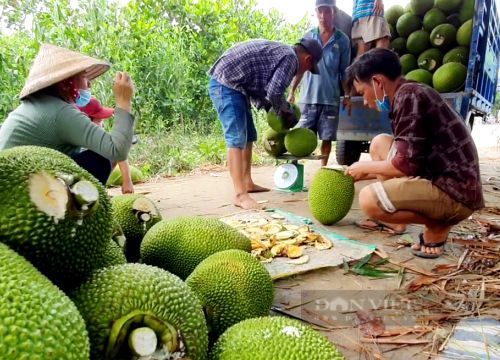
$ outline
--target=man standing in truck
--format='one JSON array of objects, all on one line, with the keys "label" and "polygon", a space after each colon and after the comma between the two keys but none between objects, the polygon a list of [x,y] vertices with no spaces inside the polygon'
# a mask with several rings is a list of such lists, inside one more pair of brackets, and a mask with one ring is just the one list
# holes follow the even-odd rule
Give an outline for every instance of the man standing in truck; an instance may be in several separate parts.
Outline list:
[{"label": "man standing in truck", "polygon": [[384,17],[384,6],[382,0],[354,0],[352,23],[353,21],[351,36],[353,43],[357,48],[357,52],[356,56],[358,57],[370,49],[374,45],[378,48],[388,48],[390,41],[390,29],[388,24]]},{"label": "man standing in truck", "polygon": [[452,226],[469,217],[473,212],[484,206],[477,150],[469,130],[460,115],[432,88],[423,84],[407,81],[401,74],[401,66],[398,56],[390,50],[377,48],[369,51],[357,59],[347,70],[347,86],[353,86],[363,97],[366,106],[381,111],[389,111],[394,136],[382,134],[375,137],[370,146],[371,161],[360,161],[351,165],[345,172],[357,181],[376,178],[380,181],[371,184],[362,189],[359,195],[360,208],[370,217],[356,224],[361,227],[375,230],[388,229],[395,233],[402,233],[408,224],[422,224],[426,227],[419,237],[419,243],[412,247],[413,254],[420,257],[436,258],[442,255],[449,232]]},{"label": "man standing in truck", "polygon": [[[334,26],[334,22],[336,10],[336,0],[316,0],[316,14],[320,25],[308,32],[304,37],[316,39],[323,46],[323,56],[318,65],[321,74],[305,73],[294,78],[288,100],[295,103],[295,92],[302,79],[300,104],[302,117],[297,126],[308,128],[316,132],[321,140],[322,165],[326,166],[330,155],[332,141],[336,141],[336,134],[338,126],[338,118],[340,98],[340,83],[345,81],[345,71],[350,62],[350,44],[348,36]],[[350,106],[348,95],[344,99],[344,105]]]}]

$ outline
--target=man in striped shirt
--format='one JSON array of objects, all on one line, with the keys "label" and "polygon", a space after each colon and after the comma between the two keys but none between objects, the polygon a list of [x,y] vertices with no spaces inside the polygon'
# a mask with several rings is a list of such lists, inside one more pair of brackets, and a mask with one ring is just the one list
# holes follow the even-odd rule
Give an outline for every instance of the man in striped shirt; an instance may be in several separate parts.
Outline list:
[{"label": "man in striped shirt", "polygon": [[361,55],[374,46],[388,49],[390,40],[390,31],[389,26],[384,17],[384,6],[382,0],[354,0],[354,3],[352,19],[353,23],[351,35],[352,40],[357,48],[357,56]]},{"label": "man in striped shirt", "polygon": [[273,41],[260,39],[246,41],[238,44],[227,50],[216,62],[209,71],[211,78],[209,84],[209,93],[214,106],[218,113],[221,122],[228,151],[228,165],[235,191],[234,204],[245,209],[262,208],[248,193],[270,191],[253,183],[251,175],[252,143],[258,139],[250,108],[250,101],[259,109],[264,108],[267,112],[272,108],[281,116],[288,120],[289,126],[293,127],[298,121],[290,105],[284,98],[285,91],[290,84],[294,76],[300,76],[307,71],[318,73],[318,63],[322,57],[322,49],[319,43],[313,39],[303,39],[293,46]]}]

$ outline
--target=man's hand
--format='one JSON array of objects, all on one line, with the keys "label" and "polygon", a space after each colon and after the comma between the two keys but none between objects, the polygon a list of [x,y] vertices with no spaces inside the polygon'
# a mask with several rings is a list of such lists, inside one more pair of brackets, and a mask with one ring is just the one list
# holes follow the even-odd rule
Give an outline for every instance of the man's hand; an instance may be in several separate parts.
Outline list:
[{"label": "man's hand", "polygon": [[130,194],[134,193],[134,188],[132,180],[130,178],[128,179],[123,179],[123,182],[121,188],[122,194]]},{"label": "man's hand", "polygon": [[286,111],[282,110],[279,116],[284,119],[287,126],[290,130],[292,128],[298,123],[299,119],[298,119],[293,111]]},{"label": "man's hand", "polygon": [[381,0],[376,0],[374,6],[373,10],[374,14],[374,15],[381,16],[382,16],[384,12],[384,8],[383,1]]},{"label": "man's hand", "polygon": [[365,163],[361,162],[355,162],[350,166],[346,169],[345,174],[350,176],[353,177],[354,181],[358,181],[361,180],[366,177],[369,173],[366,169]]},{"label": "man's hand", "polygon": [[116,106],[126,111],[131,112],[131,105],[132,99],[134,92],[134,85],[132,80],[130,76],[125,72],[117,72],[113,86],[113,91],[115,98]]},{"label": "man's hand", "polygon": [[295,92],[293,91],[292,90],[289,94],[287,101],[290,103],[295,103]]}]

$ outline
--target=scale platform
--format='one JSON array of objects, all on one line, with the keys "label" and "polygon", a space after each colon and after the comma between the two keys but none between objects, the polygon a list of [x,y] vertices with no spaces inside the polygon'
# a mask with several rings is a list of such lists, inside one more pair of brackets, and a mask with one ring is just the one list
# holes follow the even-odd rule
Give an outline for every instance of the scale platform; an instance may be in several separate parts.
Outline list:
[{"label": "scale platform", "polygon": [[285,160],[290,162],[279,166],[274,173],[274,181],[277,191],[288,192],[298,192],[307,191],[307,189],[304,185],[304,165],[298,163],[299,160],[321,160],[327,156],[321,155],[313,155],[302,157],[298,157],[288,154],[284,154],[275,158],[278,160]]}]

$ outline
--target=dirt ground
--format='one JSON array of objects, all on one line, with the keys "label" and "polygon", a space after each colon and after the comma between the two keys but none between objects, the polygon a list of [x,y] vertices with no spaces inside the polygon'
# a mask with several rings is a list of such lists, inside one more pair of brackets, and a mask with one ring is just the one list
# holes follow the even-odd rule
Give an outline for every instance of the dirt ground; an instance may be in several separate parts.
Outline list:
[{"label": "dirt ground", "polygon": [[[393,344],[388,345],[361,343],[362,333],[352,320],[354,309],[350,312],[332,313],[339,297],[347,298],[349,303],[354,303],[368,293],[370,299],[403,288],[416,276],[407,271],[403,281],[393,278],[373,280],[367,277],[344,273],[342,268],[327,268],[276,281],[275,305],[314,324],[316,328],[322,331],[335,343],[348,359],[423,359],[432,358],[436,350],[431,344],[439,336],[443,337],[443,331],[427,333],[423,338],[431,342],[426,344],[403,346]],[[223,168],[215,168],[201,170],[187,176],[156,180],[136,186],[136,192],[145,194],[156,202],[164,218],[170,218],[182,215],[201,215],[216,217],[236,213],[240,210],[232,205],[232,185],[227,171]],[[404,263],[424,271],[430,271],[436,264],[456,263],[462,252],[460,246],[448,244],[446,255],[436,260],[423,259],[413,257],[407,247],[398,249],[394,245],[399,236],[378,232],[364,231],[354,226],[353,222],[363,218],[356,198],[352,209],[344,219],[328,229],[353,239],[376,245],[389,256],[391,260]],[[487,206],[500,208],[500,148],[496,147],[479,148],[484,189]],[[308,207],[307,192],[293,193],[284,193],[273,190],[267,193],[256,194],[255,199],[267,201],[266,206],[278,208],[313,219]],[[273,175],[276,167],[260,167],[253,170],[254,179],[258,184],[273,188]],[[305,169],[305,185],[307,186],[315,172],[319,167],[319,161],[304,161]],[[408,232],[415,240],[421,230],[421,226],[410,226]],[[357,193],[367,182],[356,184]],[[111,189],[110,194],[119,194],[119,189]],[[391,319],[398,325],[397,316]],[[367,158],[367,154],[363,154],[362,158]],[[443,326],[449,332],[450,327]]]}]

